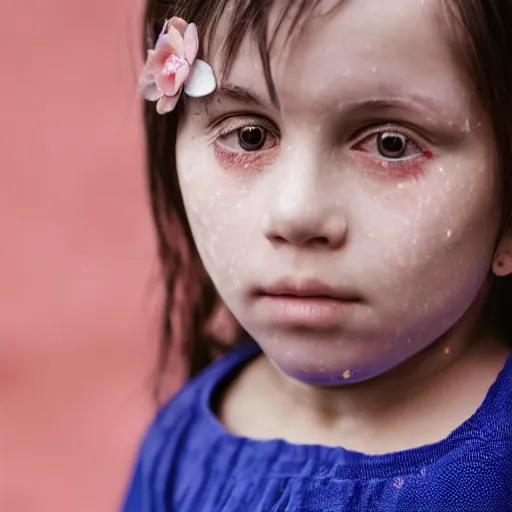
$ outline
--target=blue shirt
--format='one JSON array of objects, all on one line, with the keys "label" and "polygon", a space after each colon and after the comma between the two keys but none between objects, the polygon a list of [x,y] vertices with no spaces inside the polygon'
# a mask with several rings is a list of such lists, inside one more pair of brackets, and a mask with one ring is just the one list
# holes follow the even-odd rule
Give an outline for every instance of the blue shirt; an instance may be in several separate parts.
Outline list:
[{"label": "blue shirt", "polygon": [[336,447],[291,444],[282,440],[259,441],[231,435],[215,417],[211,406],[212,400],[221,385],[230,381],[260,350],[252,343],[242,347],[211,366],[189,384],[160,411],[143,442],[132,481],[125,501],[124,512],[369,512],[414,511],[437,512],[512,512],[512,355],[508,360],[477,412],[445,439],[437,443],[399,452],[382,455],[368,455]]}]

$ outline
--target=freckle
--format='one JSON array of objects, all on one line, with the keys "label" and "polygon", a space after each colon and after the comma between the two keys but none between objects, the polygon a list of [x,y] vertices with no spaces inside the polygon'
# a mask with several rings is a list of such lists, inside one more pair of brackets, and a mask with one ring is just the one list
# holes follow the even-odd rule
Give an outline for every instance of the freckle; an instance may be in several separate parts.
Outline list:
[{"label": "freckle", "polygon": [[452,350],[448,347],[447,346],[444,350],[444,353],[447,355],[449,355],[451,351]]},{"label": "freckle", "polygon": [[348,379],[352,376],[352,372],[349,370],[345,370],[347,371],[344,371],[342,375],[343,379],[347,380]]}]

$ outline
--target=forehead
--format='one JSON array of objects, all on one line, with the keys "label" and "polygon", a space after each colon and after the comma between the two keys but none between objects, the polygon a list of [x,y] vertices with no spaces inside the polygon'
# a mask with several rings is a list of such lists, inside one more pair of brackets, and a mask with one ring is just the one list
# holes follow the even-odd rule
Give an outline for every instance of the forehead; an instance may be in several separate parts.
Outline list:
[{"label": "forehead", "polygon": [[[286,23],[278,36],[271,57],[272,74],[281,102],[293,108],[295,99],[300,98],[298,105],[302,107],[308,102],[320,109],[331,109],[337,101],[356,101],[364,95],[370,97],[413,95],[438,99],[445,103],[463,106],[472,100],[468,86],[454,61],[447,35],[448,22],[443,6],[443,0],[328,0],[320,1],[319,9],[306,18],[302,27],[291,39],[286,39]],[[267,88],[256,44],[248,36],[243,42],[229,77],[223,79],[265,95]],[[275,26],[286,0],[277,0],[270,15],[270,27]],[[221,22],[218,33],[226,33],[230,26]]]}]

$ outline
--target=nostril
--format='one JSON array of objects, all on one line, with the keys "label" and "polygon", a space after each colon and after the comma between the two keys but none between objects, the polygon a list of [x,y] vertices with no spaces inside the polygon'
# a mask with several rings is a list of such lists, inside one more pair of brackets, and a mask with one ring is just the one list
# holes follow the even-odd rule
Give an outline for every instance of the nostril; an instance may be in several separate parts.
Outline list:
[{"label": "nostril", "polygon": [[319,246],[323,247],[332,245],[328,237],[313,237],[309,238],[305,237],[301,238],[297,237],[293,237],[287,238],[283,236],[277,235],[271,237],[271,242],[278,244],[289,244],[297,246]]},{"label": "nostril", "polygon": [[316,242],[317,245],[326,246],[326,245],[330,245],[329,239],[326,237],[319,237],[315,239],[314,238],[313,242]]}]

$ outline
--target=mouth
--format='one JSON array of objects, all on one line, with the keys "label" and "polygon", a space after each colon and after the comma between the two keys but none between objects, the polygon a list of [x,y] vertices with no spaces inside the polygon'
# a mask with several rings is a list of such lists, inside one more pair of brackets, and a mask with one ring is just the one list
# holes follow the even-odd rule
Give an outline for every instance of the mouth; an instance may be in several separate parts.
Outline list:
[{"label": "mouth", "polygon": [[353,293],[346,291],[334,289],[334,288],[317,280],[308,280],[299,282],[281,281],[259,289],[255,291],[254,295],[261,297],[270,297],[296,299],[316,299],[333,300],[345,302],[356,302],[361,300]]},{"label": "mouth", "polygon": [[256,290],[253,295],[264,319],[274,324],[293,326],[324,328],[339,324],[357,305],[361,303],[361,298],[352,292],[335,289],[327,284],[314,280],[295,282],[289,280],[278,282]]}]

